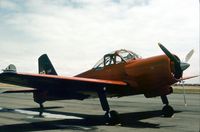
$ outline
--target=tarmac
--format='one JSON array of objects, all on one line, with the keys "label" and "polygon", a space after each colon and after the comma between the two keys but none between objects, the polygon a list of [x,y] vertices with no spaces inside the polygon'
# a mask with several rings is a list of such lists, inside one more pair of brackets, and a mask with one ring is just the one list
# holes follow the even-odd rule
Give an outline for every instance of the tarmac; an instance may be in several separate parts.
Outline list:
[{"label": "tarmac", "polygon": [[[51,132],[63,131],[61,132],[80,131],[105,132],[126,132],[130,131],[143,132],[200,132],[200,94],[186,94],[187,103],[187,107],[185,107],[183,98],[183,94],[172,94],[168,96],[170,104],[174,108],[175,112],[174,116],[171,118],[166,118],[161,115],[161,110],[163,105],[159,97],[155,98],[151,98],[147,99],[142,95],[131,96],[119,98],[114,98],[108,99],[111,109],[118,111],[121,120],[121,124],[113,126],[106,125],[103,117],[104,113],[102,109],[100,104],[99,99],[88,99],[83,101],[71,100],[50,101],[44,102],[45,109],[43,117],[39,117],[39,112],[38,105],[33,100],[31,93],[18,93],[14,94],[0,94],[0,132],[10,132],[16,131],[23,132],[32,131],[36,132],[40,131]],[[0,91],[4,90],[3,86],[1,86]]]}]

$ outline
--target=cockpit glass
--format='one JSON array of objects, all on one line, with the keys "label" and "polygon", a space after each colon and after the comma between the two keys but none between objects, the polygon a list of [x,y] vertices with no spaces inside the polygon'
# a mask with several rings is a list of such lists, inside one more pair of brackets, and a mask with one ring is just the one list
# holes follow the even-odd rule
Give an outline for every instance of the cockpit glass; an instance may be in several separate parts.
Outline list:
[{"label": "cockpit glass", "polygon": [[138,55],[130,51],[122,50],[118,51],[118,54],[123,60],[128,61],[128,60],[140,58]]},{"label": "cockpit glass", "polygon": [[114,64],[116,64],[124,62],[126,63],[127,61],[137,59],[137,58],[141,58],[141,57],[134,53],[130,51],[124,50],[117,50],[117,51],[109,53],[109,54],[104,55],[104,57],[96,63],[96,64],[93,68],[97,70],[103,69],[103,67]]},{"label": "cockpit glass", "polygon": [[96,69],[100,69],[104,67],[104,58],[103,58],[97,62],[93,68]]}]

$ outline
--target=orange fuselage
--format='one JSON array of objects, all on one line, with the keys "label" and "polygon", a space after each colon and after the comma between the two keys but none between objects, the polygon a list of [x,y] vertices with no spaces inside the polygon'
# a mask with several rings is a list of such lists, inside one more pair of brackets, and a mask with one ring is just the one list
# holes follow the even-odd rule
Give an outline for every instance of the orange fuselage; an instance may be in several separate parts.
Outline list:
[{"label": "orange fuselage", "polygon": [[173,64],[171,62],[169,58],[165,55],[159,55],[161,56],[157,56],[144,59],[140,59],[130,60],[130,61],[112,65],[106,66],[102,69],[98,70],[99,69],[92,69],[78,75],[76,76],[81,77],[99,79],[105,79],[112,80],[123,81],[128,83],[133,92],[132,94],[145,94],[145,96],[150,97],[158,96],[171,93],[173,91],[170,87],[170,85],[176,82],[172,74],[172,69],[171,68]]}]

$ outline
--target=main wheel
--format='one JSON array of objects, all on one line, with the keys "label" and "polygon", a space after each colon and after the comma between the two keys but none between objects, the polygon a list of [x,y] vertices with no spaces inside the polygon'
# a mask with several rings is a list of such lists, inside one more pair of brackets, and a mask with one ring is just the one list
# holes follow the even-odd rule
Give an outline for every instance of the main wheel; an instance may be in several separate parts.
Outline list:
[{"label": "main wheel", "polygon": [[173,107],[172,107],[169,105],[165,105],[162,110],[162,115],[163,113],[164,117],[172,117],[174,113],[174,111]]},{"label": "main wheel", "polygon": [[109,125],[115,125],[120,123],[120,120],[118,112],[114,111],[111,111],[105,114],[105,116],[106,120]]}]

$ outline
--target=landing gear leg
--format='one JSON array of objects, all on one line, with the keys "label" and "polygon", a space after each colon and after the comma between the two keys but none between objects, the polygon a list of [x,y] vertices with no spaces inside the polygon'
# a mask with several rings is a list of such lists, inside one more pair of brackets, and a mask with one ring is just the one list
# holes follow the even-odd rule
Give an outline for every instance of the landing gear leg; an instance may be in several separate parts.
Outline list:
[{"label": "landing gear leg", "polygon": [[164,105],[165,103],[165,105],[162,110],[162,113],[164,117],[172,117],[174,113],[174,111],[173,107],[169,105],[168,99],[166,95],[162,96],[161,95],[161,99],[163,103]]},{"label": "landing gear leg", "polygon": [[100,91],[98,91],[98,94],[102,108],[105,112],[106,110],[105,116],[104,116],[106,120],[106,124],[107,123],[110,125],[115,125],[120,123],[119,118],[119,116],[117,112],[115,111],[110,111],[110,109],[106,96],[106,90],[104,89]]},{"label": "landing gear leg", "polygon": [[42,116],[44,109],[44,107],[42,103],[38,104],[40,105],[39,112],[39,117],[43,117],[43,114]]}]

